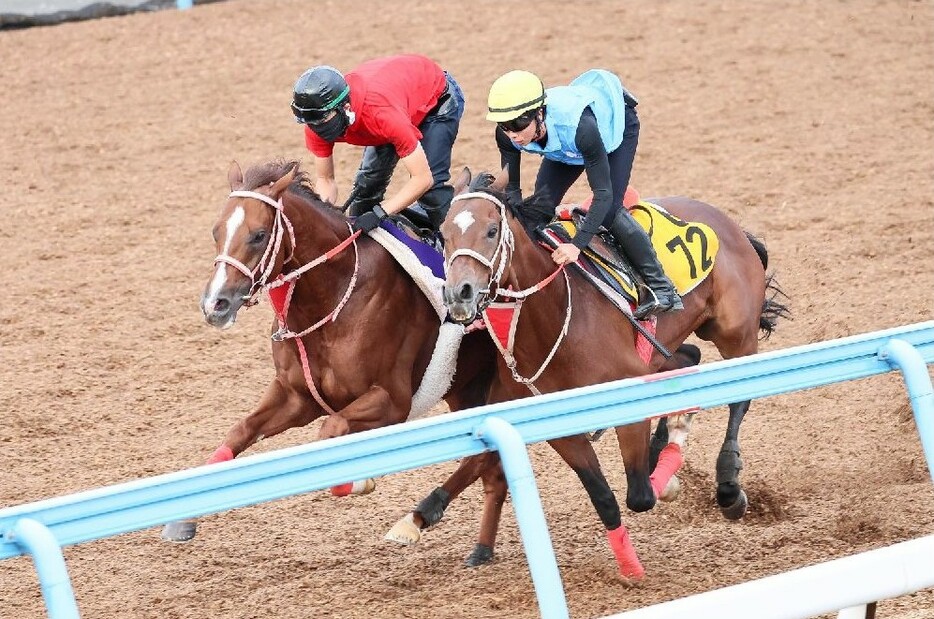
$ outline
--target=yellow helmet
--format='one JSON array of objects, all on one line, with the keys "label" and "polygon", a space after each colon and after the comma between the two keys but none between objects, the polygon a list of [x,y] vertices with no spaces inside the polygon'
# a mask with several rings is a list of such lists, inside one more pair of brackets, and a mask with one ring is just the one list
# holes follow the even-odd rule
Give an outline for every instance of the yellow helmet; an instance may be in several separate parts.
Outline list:
[{"label": "yellow helmet", "polygon": [[524,112],[535,109],[544,105],[546,98],[545,90],[542,81],[533,73],[520,70],[513,70],[499,77],[491,86],[488,97],[488,109],[487,120],[498,122],[503,122],[515,119]]}]

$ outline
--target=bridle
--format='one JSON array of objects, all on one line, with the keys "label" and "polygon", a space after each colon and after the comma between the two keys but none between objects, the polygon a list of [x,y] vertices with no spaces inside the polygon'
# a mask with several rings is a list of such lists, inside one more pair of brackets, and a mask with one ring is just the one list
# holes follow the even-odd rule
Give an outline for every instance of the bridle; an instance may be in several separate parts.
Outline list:
[{"label": "bridle", "polygon": [[[481,199],[489,201],[499,208],[501,226],[498,244],[490,259],[470,248],[462,248],[455,251],[445,258],[445,273],[449,272],[452,264],[455,259],[462,256],[467,256],[479,262],[490,271],[490,277],[485,288],[477,292],[482,296],[478,304],[478,312],[482,312],[496,297],[501,292],[506,292],[500,287],[500,283],[515,247],[515,241],[513,233],[507,222],[506,215],[506,207],[501,200],[490,194],[483,192],[470,192],[457,195],[452,199],[452,203],[469,199]],[[498,262],[498,267],[493,266]]]},{"label": "bridle", "polygon": [[[280,250],[284,233],[288,231],[290,243],[290,254],[283,261],[283,266],[293,259],[296,247],[294,228],[285,213],[281,198],[277,200],[259,192],[244,190],[235,190],[230,192],[228,198],[241,197],[257,199],[275,209],[275,217],[272,228],[271,237],[258,264],[252,270],[240,261],[228,254],[219,254],[214,261],[215,265],[220,262],[231,266],[250,278],[251,284],[249,291],[244,297],[244,305],[251,306],[256,304],[260,293],[292,282],[311,269],[327,261],[351,244],[355,247],[355,267],[351,282],[337,309],[329,315],[335,318],[354,287],[359,267],[359,255],[356,245],[356,239],[361,232],[354,232],[349,223],[350,236],[329,251],[310,262],[286,274],[282,274],[272,282],[268,282]],[[260,278],[256,278],[257,272],[262,272]]]},{"label": "bridle", "polygon": [[[461,256],[467,256],[478,261],[490,271],[490,277],[486,288],[478,292],[485,295],[485,305],[478,304],[478,311],[483,311],[495,298],[504,297],[515,299],[523,299],[547,286],[558,274],[564,271],[565,265],[558,266],[555,271],[538,283],[528,288],[518,291],[507,288],[502,288],[500,284],[502,277],[515,249],[515,241],[514,234],[508,223],[505,204],[495,196],[485,192],[470,192],[457,195],[452,199],[452,203],[469,199],[482,199],[492,203],[498,207],[500,214],[500,231],[499,242],[491,257],[487,258],[475,250],[468,248],[463,248],[456,250],[445,259],[445,272],[449,271],[454,260]],[[493,267],[499,259],[499,267]],[[567,273],[563,274],[567,281]]]},{"label": "bridle", "polygon": [[[257,297],[266,287],[280,249],[284,231],[288,231],[291,247],[290,256],[282,261],[284,265],[294,257],[295,245],[295,238],[293,226],[285,214],[281,198],[275,202],[271,197],[258,192],[243,190],[235,190],[230,192],[228,198],[240,197],[257,199],[272,207],[275,212],[275,216],[270,237],[261,259],[252,270],[240,261],[226,253],[219,254],[214,261],[215,266],[219,263],[224,263],[233,267],[249,278],[251,283],[249,291],[244,296],[244,305],[249,306],[255,305],[258,301]],[[258,280],[256,274],[262,272]]]},{"label": "bridle", "polygon": [[478,261],[490,271],[490,277],[486,288],[478,292],[483,296],[478,303],[478,313],[484,314],[495,299],[502,297],[512,300],[515,304],[514,320],[517,324],[522,303],[525,299],[546,286],[560,273],[564,276],[567,292],[567,310],[561,330],[551,350],[542,364],[532,377],[525,377],[519,374],[516,360],[510,347],[499,341],[496,335],[492,338],[503,357],[515,381],[525,384],[535,396],[541,393],[534,384],[548,366],[568,332],[572,311],[570,280],[565,269],[565,265],[559,265],[550,275],[531,287],[517,291],[501,287],[501,282],[505,269],[515,250],[515,238],[507,218],[505,203],[494,196],[485,192],[469,192],[454,196],[452,203],[469,199],[482,199],[492,203],[498,207],[500,216],[500,233],[497,247],[489,259],[471,248],[462,248],[454,251],[445,259],[445,271],[449,272],[451,265],[456,258],[466,256]]}]

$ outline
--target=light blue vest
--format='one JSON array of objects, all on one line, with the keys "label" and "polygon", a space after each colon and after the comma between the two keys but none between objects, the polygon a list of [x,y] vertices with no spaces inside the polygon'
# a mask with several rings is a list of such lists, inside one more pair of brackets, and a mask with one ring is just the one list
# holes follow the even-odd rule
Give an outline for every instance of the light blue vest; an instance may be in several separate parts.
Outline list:
[{"label": "light blue vest", "polygon": [[590,106],[595,116],[600,134],[607,153],[615,151],[622,142],[625,128],[625,95],[635,99],[622,85],[618,77],[609,71],[594,68],[576,78],[567,86],[547,88],[547,111],[545,121],[547,132],[547,140],[544,148],[534,142],[520,148],[525,151],[538,154],[548,159],[571,165],[584,165],[583,155],[574,143],[581,115],[586,107]]}]

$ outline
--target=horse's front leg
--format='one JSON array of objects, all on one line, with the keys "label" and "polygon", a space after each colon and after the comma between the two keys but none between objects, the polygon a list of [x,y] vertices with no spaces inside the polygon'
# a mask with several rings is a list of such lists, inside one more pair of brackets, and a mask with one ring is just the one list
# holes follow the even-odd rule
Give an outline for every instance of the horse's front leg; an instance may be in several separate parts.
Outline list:
[{"label": "horse's front leg", "polygon": [[[583,434],[559,439],[554,439],[548,442],[577,474],[589,496],[593,505],[606,529],[607,539],[616,559],[621,577],[627,581],[639,581],[643,579],[645,572],[631,542],[628,531],[621,521],[621,514],[617,500],[603,474],[597,457],[589,440]],[[647,430],[643,430],[642,439],[646,444],[643,453],[647,468],[647,449],[648,439]],[[645,487],[652,493],[646,478]]]},{"label": "horse's front leg", "polygon": [[[344,408],[326,417],[319,432],[319,440],[324,440],[370,429],[382,427],[392,424],[395,420],[404,419],[408,411],[402,411],[395,407],[389,394],[382,386],[374,385]],[[366,479],[348,482],[331,487],[331,493],[335,496],[343,496],[368,494],[376,489],[376,481],[370,477]]]},{"label": "horse's front leg", "polygon": [[651,423],[648,419],[643,421],[615,428],[627,478],[627,496],[626,505],[630,510],[638,513],[650,510],[656,503],[657,494],[650,476],[649,463],[649,444],[651,429]]},{"label": "horse's front leg", "polygon": [[729,404],[729,419],[726,435],[718,457],[716,467],[717,489],[717,501],[723,515],[729,520],[737,520],[743,517],[748,507],[748,499],[739,481],[739,473],[742,468],[738,438],[738,433],[743,419],[750,406],[751,400]]},{"label": "horse's front leg", "polygon": [[494,452],[485,452],[462,460],[455,471],[441,486],[436,488],[418,503],[412,512],[400,519],[386,534],[385,540],[407,545],[418,543],[421,538],[421,531],[437,524],[441,519],[450,502],[481,477],[485,471],[498,464],[498,454]]},{"label": "horse's front leg", "polygon": [[[281,382],[278,377],[270,383],[256,408],[249,415],[238,422],[228,431],[223,442],[207,460],[206,465],[227,461],[232,459],[263,438],[274,436],[290,428],[306,425],[321,414],[320,409],[312,402]],[[165,526],[161,536],[163,540],[180,543],[190,541],[196,534],[197,523],[195,519],[169,522]]]}]

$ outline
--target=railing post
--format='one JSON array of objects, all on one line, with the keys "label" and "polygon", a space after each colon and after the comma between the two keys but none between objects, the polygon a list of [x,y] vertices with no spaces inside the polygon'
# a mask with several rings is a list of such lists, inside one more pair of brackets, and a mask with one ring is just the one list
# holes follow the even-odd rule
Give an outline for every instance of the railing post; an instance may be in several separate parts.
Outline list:
[{"label": "railing post", "polygon": [[929,472],[934,476],[934,390],[924,359],[914,346],[900,339],[892,339],[880,349],[879,356],[892,366],[901,371],[909,397]]},{"label": "railing post", "polygon": [[512,496],[514,510],[519,527],[541,614],[542,619],[568,619],[569,615],[563,587],[543,511],[539,494],[525,444],[520,434],[512,425],[497,417],[489,417],[475,430],[475,435],[498,451]]},{"label": "railing post", "polygon": [[38,576],[42,592],[50,619],[79,619],[79,613],[70,580],[59,543],[49,529],[38,521],[28,518],[21,518],[15,525],[9,535],[32,556]]}]

